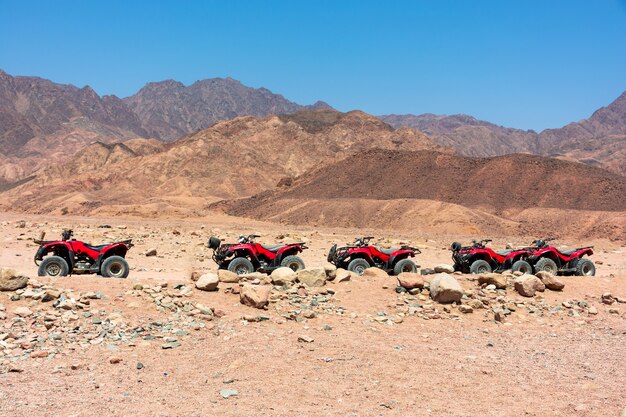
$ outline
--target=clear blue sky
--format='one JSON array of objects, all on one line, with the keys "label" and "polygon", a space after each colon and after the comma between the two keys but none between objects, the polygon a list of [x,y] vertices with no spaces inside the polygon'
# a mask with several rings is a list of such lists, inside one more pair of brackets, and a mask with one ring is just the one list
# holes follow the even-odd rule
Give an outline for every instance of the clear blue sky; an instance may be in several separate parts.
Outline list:
[{"label": "clear blue sky", "polygon": [[430,112],[441,114],[465,113],[507,126],[540,130],[588,117],[594,110],[613,101],[626,87],[626,0],[357,1],[55,1],[0,0],[0,67],[13,75],[35,75],[64,83],[92,87],[100,94],[131,95],[148,82],[172,78],[189,85],[198,79],[230,76],[250,86],[267,88],[303,105],[322,99],[342,111],[361,109],[373,114]]}]

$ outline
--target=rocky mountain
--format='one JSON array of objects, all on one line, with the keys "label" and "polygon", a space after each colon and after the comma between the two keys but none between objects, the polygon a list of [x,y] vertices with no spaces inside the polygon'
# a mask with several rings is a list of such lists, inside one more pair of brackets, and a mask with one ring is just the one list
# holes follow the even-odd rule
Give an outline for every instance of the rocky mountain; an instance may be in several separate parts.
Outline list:
[{"label": "rocky mountain", "polygon": [[257,89],[247,87],[230,78],[202,80],[188,86],[172,80],[148,84],[136,94],[123,100],[113,96],[100,96],[88,86],[81,88],[70,85],[59,84],[37,77],[11,76],[0,69],[0,184],[21,180],[44,166],[67,161],[76,151],[93,142],[112,143],[137,137],[152,138],[170,141],[205,128],[219,121],[243,115],[264,116],[271,114],[291,113],[305,109],[330,109],[326,103],[318,102],[311,106],[301,106],[263,88]]},{"label": "rocky mountain", "polygon": [[419,115],[391,115],[379,116],[382,120],[395,127],[407,126],[415,128],[425,133],[438,144],[455,148],[461,155],[480,157],[498,156],[513,153],[531,153],[562,158],[604,168],[620,174],[626,174],[626,91],[610,104],[596,111],[587,119],[556,129],[548,129],[539,133],[503,127],[465,115],[442,116],[429,114]]},{"label": "rocky mountain", "polygon": [[124,102],[115,96],[100,96],[88,86],[78,88],[71,85],[57,84],[47,80],[35,77],[13,77],[0,69],[0,148],[3,156],[25,156],[32,151],[24,152],[22,148],[33,138],[44,138],[64,130],[68,131],[77,128],[100,135],[119,138],[147,135],[141,126],[140,120]]},{"label": "rocky mountain", "polygon": [[[155,137],[167,141],[172,141],[186,134],[207,128],[218,121],[231,119],[243,115],[261,117],[271,114],[287,114],[296,112],[306,108],[264,88],[255,89],[246,86],[231,78],[214,78],[198,81],[189,86],[173,80],[149,83],[136,94],[123,100],[138,116],[151,137]],[[311,107],[318,108],[329,107],[326,103],[319,102]]]},{"label": "rocky mountain", "polygon": [[[62,172],[72,172],[73,176],[63,175],[58,167],[51,167],[37,173],[36,178],[5,193],[2,198],[10,206],[15,205],[33,212],[52,212],[65,206],[69,212],[82,213],[124,206],[139,206],[153,203],[168,209],[195,210],[203,208],[207,201],[246,196],[274,188],[278,183],[288,184],[309,169],[364,152],[373,147],[398,150],[441,149],[420,132],[410,128],[394,129],[373,116],[358,111],[343,113],[330,110],[307,110],[296,114],[258,118],[248,116],[217,123],[211,127],[149,152],[140,152],[127,142],[115,145],[96,143],[78,153]],[[67,183],[76,184],[69,190]],[[367,173],[368,167],[364,165],[363,172]]]}]

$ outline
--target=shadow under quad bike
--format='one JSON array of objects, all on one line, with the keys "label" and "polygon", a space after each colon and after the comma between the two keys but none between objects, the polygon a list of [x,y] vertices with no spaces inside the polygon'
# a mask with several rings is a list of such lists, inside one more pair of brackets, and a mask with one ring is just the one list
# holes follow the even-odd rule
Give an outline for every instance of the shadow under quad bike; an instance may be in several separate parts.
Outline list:
[{"label": "shadow under quad bike", "polygon": [[484,239],[479,241],[473,240],[471,246],[463,246],[458,242],[452,243],[451,248],[455,271],[459,271],[465,273],[478,274],[494,272],[501,272],[509,269],[526,273],[532,273],[533,270],[531,265],[527,260],[531,252],[530,248],[507,249],[505,250],[495,251],[485,245],[493,240],[489,239]]},{"label": "shadow under quad bike", "polygon": [[338,248],[336,243],[331,248],[327,258],[328,262],[333,264],[337,267],[346,269],[360,275],[369,267],[377,267],[393,275],[397,275],[403,272],[417,272],[418,265],[410,259],[416,255],[422,253],[419,249],[408,246],[403,246],[395,248],[383,248],[370,245],[369,242],[374,237],[369,236],[367,237],[356,237],[353,245]]},{"label": "shadow under quad bike", "polygon": [[263,245],[255,242],[254,239],[261,236],[252,234],[247,236],[239,236],[238,243],[228,244],[222,244],[221,240],[214,236],[210,237],[207,244],[208,248],[213,249],[213,254],[212,258],[218,265],[219,269],[226,269],[239,275],[251,273],[256,271],[270,274],[274,270],[280,267],[288,267],[295,271],[306,268],[304,262],[297,254],[308,248],[303,242],[287,244],[269,245]]},{"label": "shadow under quad bike", "polygon": [[34,257],[35,264],[39,266],[38,276],[64,276],[74,274],[99,274],[104,277],[125,278],[129,275],[129,266],[125,258],[127,252],[133,245],[131,239],[113,243],[98,245],[92,245],[72,239],[73,231],[69,229],[62,231],[62,240],[50,241],[44,241],[45,231],[41,234],[40,239],[33,241],[40,245]]},{"label": "shadow under quad bike", "polygon": [[590,259],[582,258],[586,255],[589,256],[593,254],[593,246],[588,246],[567,250],[560,250],[553,246],[548,244],[549,241],[556,240],[556,238],[548,238],[544,239],[534,240],[531,254],[529,260],[536,272],[545,271],[555,275],[569,275],[594,276],[596,271],[594,263]]}]

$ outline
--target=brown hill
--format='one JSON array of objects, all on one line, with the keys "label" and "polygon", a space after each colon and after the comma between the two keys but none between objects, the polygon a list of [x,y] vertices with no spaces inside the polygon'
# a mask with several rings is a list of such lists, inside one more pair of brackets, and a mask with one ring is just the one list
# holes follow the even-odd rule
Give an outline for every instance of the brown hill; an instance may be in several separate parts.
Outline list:
[{"label": "brown hill", "polygon": [[[291,179],[316,166],[340,160],[351,154],[365,152],[373,146],[389,149],[440,149],[421,133],[411,129],[395,130],[376,118],[361,112],[339,113],[327,110],[301,112],[292,116],[270,116],[265,118],[243,117],[220,123],[164,147],[162,151],[150,154],[133,155],[133,147],[126,143],[114,146],[97,143],[79,153],[64,172],[54,167],[39,172],[36,179],[12,189],[2,197],[9,205],[36,212],[49,212],[65,207],[78,213],[85,213],[97,207],[116,205],[135,205],[147,202],[161,202],[186,209],[197,209],[208,201],[246,196],[274,188],[278,182],[289,183]],[[75,175],[68,178],[67,171]],[[69,190],[67,184],[75,184]]]},{"label": "brown hill", "polygon": [[313,170],[295,180],[292,185],[245,199],[215,203],[211,207],[233,215],[293,223],[420,229],[427,230],[501,233],[542,234],[551,231],[578,235],[584,233],[625,238],[626,228],[626,178],[603,170],[576,163],[529,155],[515,155],[478,159],[431,151],[406,151],[370,150],[336,163]]}]

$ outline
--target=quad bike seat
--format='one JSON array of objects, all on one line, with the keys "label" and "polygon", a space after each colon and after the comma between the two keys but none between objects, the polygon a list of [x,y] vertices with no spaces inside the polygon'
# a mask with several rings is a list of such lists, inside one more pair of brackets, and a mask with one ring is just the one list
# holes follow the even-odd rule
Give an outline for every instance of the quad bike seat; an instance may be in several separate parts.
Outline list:
[{"label": "quad bike seat", "polygon": [[100,251],[106,247],[110,245],[109,243],[100,245],[94,245],[86,244],[85,242],[85,246],[95,251]]},{"label": "quad bike seat", "polygon": [[577,249],[572,249],[570,250],[559,250],[560,253],[564,255],[569,256],[573,254]]},{"label": "quad bike seat", "polygon": [[278,245],[261,245],[263,248],[271,252],[275,252],[279,250],[281,248],[285,246],[285,245],[280,244]]},{"label": "quad bike seat", "polygon": [[376,248],[378,251],[388,255],[390,255],[396,251],[400,250],[400,248],[386,248],[376,247]]},{"label": "quad bike seat", "polygon": [[512,252],[514,250],[510,249],[505,250],[496,251],[494,252],[501,256],[506,256]]}]

